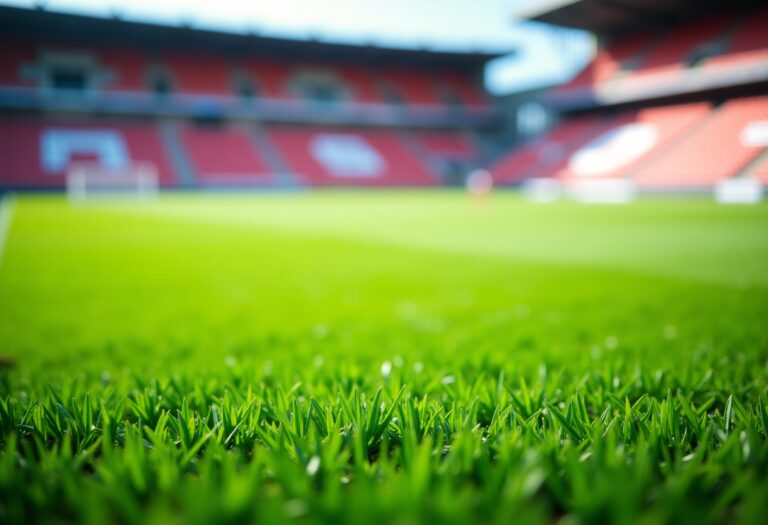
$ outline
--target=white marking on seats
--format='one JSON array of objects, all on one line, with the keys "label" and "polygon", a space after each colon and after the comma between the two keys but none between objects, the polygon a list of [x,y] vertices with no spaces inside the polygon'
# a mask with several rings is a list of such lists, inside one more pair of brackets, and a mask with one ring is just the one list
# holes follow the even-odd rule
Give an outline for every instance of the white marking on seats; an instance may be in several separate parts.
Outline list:
[{"label": "white marking on seats", "polygon": [[10,229],[11,220],[14,208],[14,202],[12,196],[6,195],[0,199],[0,268],[2,264],[3,255],[9,229]]}]

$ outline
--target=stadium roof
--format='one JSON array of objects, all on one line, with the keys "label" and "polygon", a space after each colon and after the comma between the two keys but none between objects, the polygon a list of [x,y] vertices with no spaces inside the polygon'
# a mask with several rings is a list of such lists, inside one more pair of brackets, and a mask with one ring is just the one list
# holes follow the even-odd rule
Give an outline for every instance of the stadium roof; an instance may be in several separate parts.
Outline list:
[{"label": "stadium roof", "polygon": [[526,8],[520,9],[514,12],[515,18],[530,20],[561,26],[587,30],[599,34],[610,34],[629,28],[651,28],[673,23],[710,12],[714,12],[737,5],[761,5],[759,0],[541,0]]},{"label": "stadium roof", "polygon": [[402,48],[373,45],[338,43],[316,39],[292,39],[253,33],[239,33],[197,28],[189,25],[164,25],[126,20],[119,17],[108,18],[50,11],[41,8],[33,9],[0,6],[0,34],[55,43],[99,44],[120,42],[133,47],[141,47],[149,50],[160,49],[186,49],[228,53],[235,55],[260,54],[303,60],[334,61],[356,61],[378,64],[393,64],[442,65],[458,68],[479,66],[499,56],[514,54],[515,50],[493,51],[451,51],[426,48]]}]

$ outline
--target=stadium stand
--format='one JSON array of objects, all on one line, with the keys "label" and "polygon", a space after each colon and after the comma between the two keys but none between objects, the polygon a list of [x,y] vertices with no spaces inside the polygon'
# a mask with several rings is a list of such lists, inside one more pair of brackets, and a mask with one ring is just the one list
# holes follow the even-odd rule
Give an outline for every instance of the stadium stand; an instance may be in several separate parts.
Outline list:
[{"label": "stadium stand", "polygon": [[[622,23],[621,0],[614,20],[601,22],[606,25],[586,26],[598,32],[600,44],[593,60],[568,82],[552,90],[549,102],[566,111],[602,105],[636,102],[697,92],[701,93],[742,84],[768,83],[768,43],[764,28],[768,22],[768,8],[761,6],[751,8],[735,7],[724,2],[715,12],[709,5],[697,19],[679,5],[680,0],[659,8],[658,20],[651,22],[635,17],[632,6],[627,6]],[[573,5],[588,10],[597,0],[577,0]],[[585,21],[597,17],[594,11],[584,14]],[[561,24],[569,21],[558,19]]]},{"label": "stadium stand", "polygon": [[639,170],[634,179],[642,186],[649,187],[706,188],[721,180],[736,176],[764,149],[768,146],[768,97],[751,98],[731,100],[713,112],[707,120],[668,152]]},{"label": "stadium stand", "polygon": [[654,42],[657,36],[648,34],[641,34],[622,38],[617,41],[597,50],[595,58],[591,61],[572,79],[568,82],[555,88],[556,91],[564,91],[588,88],[594,85],[603,83],[615,77],[632,59],[637,57]]},{"label": "stadium stand", "polygon": [[[646,108],[621,114],[614,118],[584,117],[564,122],[543,137],[521,147],[499,161],[490,171],[503,183],[517,182],[528,177],[554,177],[565,183],[584,179],[634,177],[640,186],[650,188],[701,188],[710,186],[722,179],[738,175],[756,155],[768,146],[768,97],[731,100],[720,108],[711,111],[707,102]],[[750,126],[764,126],[752,133],[765,142],[752,146],[745,144],[745,134]]]},{"label": "stadium stand", "polygon": [[509,184],[518,183],[527,178],[551,176],[553,166],[562,161],[569,151],[573,150],[590,137],[589,133],[603,128],[603,119],[596,116],[569,119],[557,126],[545,135],[528,142],[504,156],[491,166],[489,170],[497,181],[502,184]]},{"label": "stadium stand", "polygon": [[147,62],[146,58],[142,53],[128,49],[114,49],[106,48],[98,50],[99,61],[102,67],[107,74],[107,79],[100,87],[106,91],[144,92],[149,88],[146,76]]},{"label": "stadium stand", "polygon": [[94,124],[84,124],[80,122],[47,122],[20,120],[2,120],[0,124],[0,157],[4,163],[0,173],[0,185],[7,187],[20,187],[42,189],[57,189],[64,188],[66,171],[73,162],[98,162],[106,167],[122,168],[138,162],[149,162],[157,168],[159,183],[165,187],[173,186],[176,181],[157,129],[153,125],[109,122]]},{"label": "stadium stand", "polygon": [[35,85],[32,77],[23,74],[23,65],[34,61],[36,53],[35,47],[32,43],[19,40],[14,40],[5,44],[0,55],[0,84],[7,86],[30,86]]},{"label": "stadium stand", "polygon": [[706,62],[705,66],[719,66],[748,63],[758,61],[768,60],[768,24],[768,9],[752,13],[748,13],[744,18],[743,24],[737,28],[723,54],[711,57]]},{"label": "stadium stand", "polygon": [[698,125],[709,113],[709,106],[706,102],[693,104],[646,108],[621,115],[605,130],[571,153],[566,164],[551,175],[565,182],[590,178],[626,178],[637,168],[675,144],[680,137]]},{"label": "stadium stand", "polygon": [[[472,168],[485,165],[503,133],[504,111],[482,89],[483,66],[499,54],[435,52],[288,40],[250,35],[240,35],[0,6],[0,160],[0,188],[61,188],[67,165],[79,160],[121,164],[145,161],[157,165],[163,187],[259,186],[424,185],[457,182]],[[768,102],[761,96],[768,86],[768,8],[753,2],[748,7],[714,0],[692,18],[687,0],[655,1],[654,8],[639,19],[629,0],[616,0],[612,17],[596,7],[601,0],[575,0],[530,17],[535,20],[594,30],[599,43],[594,59],[571,80],[545,94],[543,103],[559,113],[555,127],[506,151],[497,151],[489,169],[500,185],[516,185],[530,178],[552,178],[566,184],[587,179],[632,179],[647,190],[707,188],[728,177],[754,177],[768,184]]]},{"label": "stadium stand", "polygon": [[234,96],[234,90],[232,78],[232,72],[229,62],[221,57],[202,54],[186,54],[174,53],[161,57],[158,62],[167,68],[170,74],[171,86],[173,90],[183,95],[210,96]]},{"label": "stadium stand", "polygon": [[380,78],[380,82],[390,86],[395,90],[400,100],[407,104],[426,106],[434,106],[443,105],[444,101],[440,99],[438,92],[434,83],[429,77],[422,72],[397,69],[392,70],[386,70],[379,73]]},{"label": "stadium stand", "polygon": [[[626,117],[607,116],[600,119],[596,126],[575,137],[570,142],[565,142],[550,150],[533,175],[538,178],[546,177],[548,178],[559,177],[567,171],[576,154],[582,151],[590,151],[596,146],[603,146],[604,136],[609,136],[610,132],[627,124],[632,120]],[[598,156],[601,160],[606,157],[602,151]]]},{"label": "stadium stand", "polygon": [[333,128],[310,128],[304,129],[280,127],[268,129],[269,138],[279,151],[285,163],[292,168],[292,172],[312,186],[333,186],[344,185],[363,186],[378,185],[427,186],[436,184],[438,179],[421,160],[416,158],[396,132]]},{"label": "stadium stand", "polygon": [[471,160],[478,157],[479,153],[473,142],[464,135],[460,133],[450,132],[420,132],[417,137],[420,142],[421,147],[435,157],[451,160]]},{"label": "stadium stand", "polygon": [[437,75],[438,89],[442,89],[449,100],[453,94],[458,104],[471,108],[486,108],[490,105],[487,95],[477,87],[477,83],[465,75],[453,73],[446,73]]},{"label": "stadium stand", "polygon": [[342,82],[349,88],[351,99],[359,103],[374,104],[379,104],[384,102],[378,90],[373,77],[370,72],[360,67],[350,66],[341,66],[336,69]]},{"label": "stadium stand", "polygon": [[729,2],[714,0],[696,12],[688,0],[656,1],[641,15],[631,0],[616,0],[609,11],[600,0],[576,0],[531,10],[525,16],[531,20],[590,30],[597,34],[599,45],[593,60],[567,83],[548,91],[542,100],[560,113],[560,123],[539,138],[521,144],[492,165],[491,170],[501,183],[515,184],[534,177],[550,177],[566,184],[595,179],[633,179],[642,190],[697,190],[713,188],[719,181],[734,177],[751,177],[768,183],[768,98],[762,96],[768,85],[768,7],[758,2]]},{"label": "stadium stand", "polygon": [[734,13],[726,13],[687,23],[683,30],[676,27],[669,30],[667,34],[655,42],[652,48],[644,58],[637,70],[633,71],[630,75],[633,81],[646,76],[680,72],[692,63],[695,58],[696,52],[713,45],[720,39],[724,37],[727,27],[733,22]]},{"label": "stadium stand", "polygon": [[[68,165],[81,160],[115,166],[145,161],[157,165],[163,187],[264,186],[295,187],[296,181],[314,185],[433,185],[445,179],[439,171],[451,166],[433,161],[436,156],[462,160],[462,166],[478,165],[477,150],[461,134],[480,137],[485,130],[497,131],[503,123],[503,112],[488,101],[481,84],[484,65],[501,53],[428,51],[295,40],[201,30],[196,28],[143,24],[115,18],[102,18],[0,6],[0,151],[4,169],[0,173],[0,188],[28,189],[61,188]],[[51,147],[62,149],[53,168],[45,163]],[[424,133],[424,142],[411,140],[415,132]]]},{"label": "stadium stand", "polygon": [[255,148],[248,129],[233,127],[222,128],[214,127],[186,126],[180,132],[180,138],[195,173],[196,181],[203,185],[260,184],[268,184],[273,181],[271,170],[260,156]]},{"label": "stadium stand", "polygon": [[288,82],[290,75],[290,69],[287,65],[275,61],[265,60],[248,60],[244,61],[243,70],[252,77],[260,98],[286,99],[292,99],[296,96],[288,89]]}]

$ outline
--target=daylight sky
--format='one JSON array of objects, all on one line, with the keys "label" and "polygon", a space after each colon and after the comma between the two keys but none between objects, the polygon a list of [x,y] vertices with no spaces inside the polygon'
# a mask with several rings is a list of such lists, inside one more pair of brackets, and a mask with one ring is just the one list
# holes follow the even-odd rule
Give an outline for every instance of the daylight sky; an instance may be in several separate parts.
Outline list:
[{"label": "daylight sky", "polygon": [[489,66],[486,81],[491,92],[502,94],[565,80],[588,60],[592,50],[592,39],[586,34],[529,23],[522,23],[513,19],[513,12],[538,0],[205,0],[0,0],[0,4],[30,7],[43,4],[49,10],[84,13],[103,16],[119,13],[126,19],[172,24],[182,21],[201,27],[240,32],[256,30],[264,34],[300,38],[309,36],[334,41],[374,43],[409,47],[424,46],[439,49],[466,49],[519,50],[517,56],[501,58]]}]

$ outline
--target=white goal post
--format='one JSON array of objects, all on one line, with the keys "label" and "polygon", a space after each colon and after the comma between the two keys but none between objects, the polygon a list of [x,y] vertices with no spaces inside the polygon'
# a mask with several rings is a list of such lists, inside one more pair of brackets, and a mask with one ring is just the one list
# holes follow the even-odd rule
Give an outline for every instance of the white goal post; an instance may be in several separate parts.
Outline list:
[{"label": "white goal post", "polygon": [[155,164],[143,162],[119,168],[107,167],[97,163],[75,163],[68,168],[66,176],[66,185],[68,198],[72,201],[84,201],[92,198],[103,197],[128,197],[142,199],[151,199],[157,195],[159,186],[157,170]]}]

